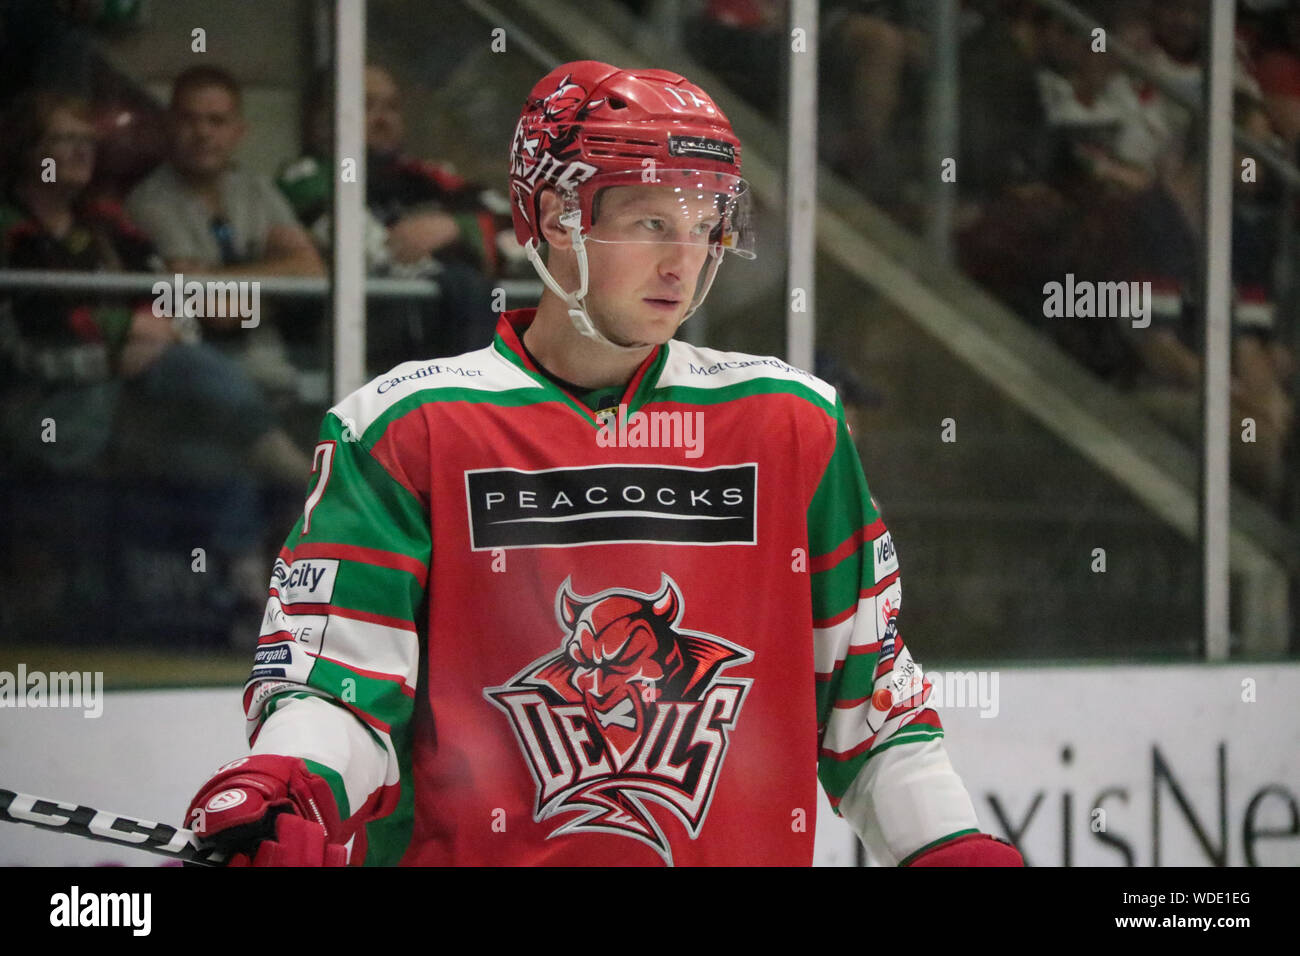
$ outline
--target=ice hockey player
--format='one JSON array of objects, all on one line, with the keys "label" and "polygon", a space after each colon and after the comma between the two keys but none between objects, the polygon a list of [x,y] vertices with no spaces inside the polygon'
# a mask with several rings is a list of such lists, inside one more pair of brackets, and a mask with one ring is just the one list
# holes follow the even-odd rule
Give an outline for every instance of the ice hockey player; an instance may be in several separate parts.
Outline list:
[{"label": "ice hockey player", "polygon": [[185,822],[247,865],[491,865],[810,864],[817,800],[814,764],[831,802],[882,864],[1022,865],[1015,848],[980,832],[970,798],[946,755],[928,683],[899,634],[899,559],[871,498],[834,389],[778,359],[699,348],[672,337],[705,297],[725,253],[753,258],[740,144],[723,113],[703,90],[674,73],[580,61],[558,67],[531,90],[514,134],[509,172],[516,233],[546,286],[538,307],[503,313],[491,346],[454,357],[406,362],[347,397],[325,415],[304,510],[277,560],[244,703],[252,752],[220,768],[195,797]]}]

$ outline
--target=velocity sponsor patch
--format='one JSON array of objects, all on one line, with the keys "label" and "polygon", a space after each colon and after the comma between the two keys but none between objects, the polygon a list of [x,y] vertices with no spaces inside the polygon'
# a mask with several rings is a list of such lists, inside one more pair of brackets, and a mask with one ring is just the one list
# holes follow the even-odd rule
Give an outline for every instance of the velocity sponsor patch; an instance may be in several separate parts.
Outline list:
[{"label": "velocity sponsor patch", "polygon": [[298,603],[318,603],[327,604],[331,601],[338,571],[339,559],[298,559],[290,566],[277,557],[269,586],[277,590],[282,604],[287,605]]},{"label": "velocity sponsor patch", "polygon": [[878,582],[898,569],[898,559],[890,531],[886,531],[873,541],[874,581]]}]

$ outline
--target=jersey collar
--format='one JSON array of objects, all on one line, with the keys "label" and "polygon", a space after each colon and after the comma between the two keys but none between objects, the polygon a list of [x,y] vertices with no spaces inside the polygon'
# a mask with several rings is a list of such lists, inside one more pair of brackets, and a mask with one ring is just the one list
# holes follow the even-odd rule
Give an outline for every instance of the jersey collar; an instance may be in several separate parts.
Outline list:
[{"label": "jersey collar", "polygon": [[[576,397],[542,373],[532,361],[523,347],[521,337],[535,318],[536,307],[503,312],[499,319],[493,344],[495,349],[507,360],[518,367],[544,387],[554,391],[594,427],[600,427],[598,415]],[[656,347],[637,368],[626,385],[617,404],[627,404],[629,414],[647,403],[667,357],[669,349],[665,344]]]}]

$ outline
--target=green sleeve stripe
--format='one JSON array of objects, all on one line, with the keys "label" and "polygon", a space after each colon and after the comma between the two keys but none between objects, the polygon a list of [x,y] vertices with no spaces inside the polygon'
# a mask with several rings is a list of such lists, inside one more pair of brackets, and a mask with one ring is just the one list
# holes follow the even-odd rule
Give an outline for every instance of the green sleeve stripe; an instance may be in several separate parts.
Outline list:
[{"label": "green sleeve stripe", "polygon": [[335,589],[330,603],[335,606],[385,617],[401,618],[419,626],[414,619],[422,599],[424,582],[405,571],[341,559]]},{"label": "green sleeve stripe", "polygon": [[399,777],[399,795],[396,807],[389,815],[366,824],[367,851],[364,866],[396,866],[409,848],[412,839],[414,812],[414,790],[413,781],[412,732],[409,722],[393,726],[391,737],[392,746],[397,758]]},{"label": "green sleeve stripe", "polygon": [[897,745],[902,744],[922,742],[944,738],[944,732],[941,728],[928,725],[913,726],[909,725],[896,732],[890,739],[869,751],[868,756],[872,756]]},{"label": "green sleeve stripe", "polygon": [[830,681],[818,682],[818,725],[829,721],[834,702],[868,699],[874,691],[875,671],[878,658],[877,653],[846,656],[843,666],[837,670]]},{"label": "green sleeve stripe", "polygon": [[[423,604],[432,549],[430,519],[420,499],[393,477],[373,454],[373,443],[359,437],[334,413],[326,414],[320,430],[320,441],[334,442],[327,477],[322,474],[323,455],[315,459],[317,470],[308,480],[306,515],[299,517],[284,546],[289,558],[318,558],[338,561],[332,589],[317,601],[338,611],[333,619],[342,623],[355,611],[355,620],[400,629],[409,621],[420,635],[419,610]],[[330,659],[328,638],[321,657],[314,658],[302,684],[358,718],[372,739],[398,764],[397,809],[385,818],[367,823],[367,865],[396,864],[411,836],[413,809],[410,721],[414,712],[414,693],[403,682],[370,676]],[[345,818],[353,813],[340,773],[315,761],[309,765],[327,781]],[[348,663],[364,668],[366,661],[349,652]],[[383,425],[369,433],[376,441],[383,433]],[[279,696],[312,696],[301,692]],[[274,711],[274,699],[263,714]]]},{"label": "green sleeve stripe", "polygon": [[392,728],[409,720],[413,710],[413,699],[404,692],[404,685],[397,682],[368,677],[327,659],[316,658],[307,684],[326,692],[380,722]]},{"label": "green sleeve stripe", "polygon": [[829,718],[832,700],[831,695],[836,688],[832,686],[832,681],[816,681],[815,697],[816,705],[817,723],[819,727],[824,726]]},{"label": "green sleeve stripe", "polygon": [[329,786],[334,798],[339,815],[341,820],[346,820],[351,814],[351,810],[342,776],[331,768],[316,761],[303,758],[310,771],[323,778]]},{"label": "green sleeve stripe", "polygon": [[837,801],[841,799],[866,762],[869,752],[865,752],[845,761],[841,761],[825,756],[820,756],[818,760],[818,776],[829,797]]},{"label": "green sleeve stripe", "polygon": [[[422,598],[424,578],[416,575],[413,571],[384,566],[342,556],[335,558],[329,558],[339,562],[335,585],[329,605],[385,618],[395,618],[415,624],[410,615],[405,616],[394,614],[394,610],[404,608],[417,609]],[[314,555],[300,557],[295,560],[321,559],[320,552],[334,542],[317,542]],[[299,600],[285,603],[286,607],[300,607],[314,602]]]},{"label": "green sleeve stripe", "polygon": [[828,795],[838,801],[871,757],[899,744],[923,742],[944,737],[942,728],[926,725],[915,726],[910,724],[895,732],[885,741],[843,762],[825,754],[818,757],[818,775]]},{"label": "green sleeve stripe", "polygon": [[[333,541],[398,553],[416,558],[427,566],[430,552],[428,521],[418,500],[389,474],[359,441],[343,439],[343,425],[333,415],[327,415],[321,430],[321,439],[335,441],[327,483],[311,511],[308,534],[300,537],[301,521],[287,543],[291,549],[301,542]],[[315,494],[316,474],[312,483]]]},{"label": "green sleeve stripe", "polygon": [[[849,540],[879,520],[855,449],[843,418],[842,405],[836,403],[836,446],[807,510],[810,557],[833,554]],[[811,574],[813,613],[814,621],[825,621],[856,607],[863,589],[873,586],[875,569],[868,542],[860,542],[831,567],[820,569]]]},{"label": "green sleeve stripe", "polygon": [[822,555],[832,552],[842,543],[861,529],[874,523],[878,518],[858,456],[842,414],[842,406],[837,406],[836,438],[834,450],[808,508],[809,555]]},{"label": "green sleeve stripe", "polygon": [[856,608],[864,588],[870,586],[872,582],[863,580],[866,562],[861,559],[861,550],[848,558],[831,568],[811,574],[813,620],[817,622],[826,621],[852,608]]}]

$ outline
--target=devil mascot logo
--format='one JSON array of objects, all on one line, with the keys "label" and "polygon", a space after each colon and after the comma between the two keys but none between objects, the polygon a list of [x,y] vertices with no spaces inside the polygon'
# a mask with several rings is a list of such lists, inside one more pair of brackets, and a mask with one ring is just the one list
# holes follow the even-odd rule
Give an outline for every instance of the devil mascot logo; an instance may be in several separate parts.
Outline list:
[{"label": "devil mascot logo", "polygon": [[556,593],[556,617],[562,633],[559,650],[531,664],[506,684],[483,693],[508,715],[538,788],[535,818],[539,821],[566,811],[583,813],[551,833],[612,832],[643,840],[671,863],[671,851],[659,825],[641,800],[647,796],[674,811],[693,838],[699,834],[750,680],[718,677],[723,669],[751,661],[752,653],[721,638],[678,628],[685,607],[678,585],[665,573],[659,593],[649,594],[614,588],[584,598],[574,594],[567,578]]}]

